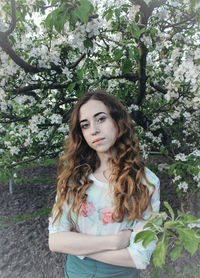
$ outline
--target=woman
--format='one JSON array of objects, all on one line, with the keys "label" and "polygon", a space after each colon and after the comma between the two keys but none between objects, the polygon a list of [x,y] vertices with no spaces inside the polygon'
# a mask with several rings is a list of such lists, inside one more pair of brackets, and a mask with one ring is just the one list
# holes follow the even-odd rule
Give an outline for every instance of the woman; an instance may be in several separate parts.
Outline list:
[{"label": "woman", "polygon": [[139,269],[144,269],[148,264],[156,243],[152,242],[145,248],[140,243],[134,243],[134,238],[137,233],[142,230],[146,222],[152,215],[152,211],[159,211],[159,179],[149,169],[145,167],[139,156],[139,148],[138,141],[135,136],[132,121],[124,107],[115,97],[102,91],[98,90],[93,93],[88,93],[79,99],[73,110],[70,121],[70,130],[64,155],[60,158],[58,168],[57,198],[50,218],[49,229],[49,246],[51,251],[64,253],[68,254],[65,270],[65,277],[74,278],[98,277],[105,278],[134,278],[139,277]]}]

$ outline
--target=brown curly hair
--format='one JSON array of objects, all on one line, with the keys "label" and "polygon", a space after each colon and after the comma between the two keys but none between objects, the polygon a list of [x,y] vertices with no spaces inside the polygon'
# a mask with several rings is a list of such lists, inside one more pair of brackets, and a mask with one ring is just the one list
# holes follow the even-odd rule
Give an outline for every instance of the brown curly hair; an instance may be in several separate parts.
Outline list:
[{"label": "brown curly hair", "polygon": [[112,173],[109,180],[109,184],[114,184],[114,191],[113,195],[114,201],[114,210],[112,216],[113,220],[121,223],[126,216],[128,221],[136,219],[142,219],[143,212],[149,207],[151,207],[151,198],[154,191],[150,194],[147,186],[143,184],[143,177],[149,185],[153,187],[148,181],[145,175],[144,164],[140,158],[140,153],[138,140],[135,135],[132,121],[125,108],[116,97],[101,90],[97,90],[92,93],[86,93],[77,102],[72,112],[69,124],[69,136],[65,143],[65,150],[64,154],[59,160],[58,167],[57,190],[57,199],[52,211],[52,215],[56,215],[54,222],[62,215],[62,206],[65,200],[71,206],[69,212],[69,221],[74,225],[71,215],[74,211],[78,216],[81,207],[87,199],[87,190],[94,182],[88,178],[89,174],[94,172],[100,165],[100,161],[95,150],[90,148],[83,137],[79,121],[79,113],[81,106],[91,100],[98,100],[108,107],[111,116],[118,128],[118,133],[116,141],[112,148],[114,150],[113,155],[109,160],[112,166]]}]

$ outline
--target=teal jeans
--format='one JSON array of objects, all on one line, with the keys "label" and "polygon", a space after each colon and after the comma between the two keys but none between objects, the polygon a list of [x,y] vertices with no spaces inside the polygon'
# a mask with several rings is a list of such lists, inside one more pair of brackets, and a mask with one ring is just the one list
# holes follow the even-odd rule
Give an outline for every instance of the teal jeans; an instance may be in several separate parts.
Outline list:
[{"label": "teal jeans", "polygon": [[86,258],[82,260],[77,257],[72,255],[68,255],[67,258],[67,262],[65,268],[65,278],[139,278],[140,276],[140,271],[134,268],[125,267],[121,266],[117,266],[100,262],[94,260],[89,258]]}]

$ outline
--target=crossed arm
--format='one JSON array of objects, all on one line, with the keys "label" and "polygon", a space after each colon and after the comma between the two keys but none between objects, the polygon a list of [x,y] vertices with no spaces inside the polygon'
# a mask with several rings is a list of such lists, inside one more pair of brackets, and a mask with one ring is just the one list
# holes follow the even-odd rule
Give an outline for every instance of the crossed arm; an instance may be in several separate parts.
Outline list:
[{"label": "crossed arm", "polygon": [[100,236],[88,235],[69,231],[67,232],[60,232],[54,233],[49,235],[49,246],[50,250],[54,252],[58,252],[80,256],[86,256],[95,260],[114,265],[116,265],[135,268],[135,265],[127,249],[126,248],[129,244],[131,233],[128,229],[127,231],[122,231],[115,235]]},{"label": "crossed arm", "polygon": [[[50,250],[54,252],[58,252],[80,256],[86,256],[95,260],[114,265],[129,267],[137,268],[141,269],[145,269],[150,260],[151,254],[155,248],[156,242],[153,243],[145,249],[141,243],[133,244],[132,248],[127,248],[130,242],[130,236],[132,241],[134,240],[134,236],[140,231],[142,231],[146,221],[139,221],[134,227],[133,233],[130,231],[122,231],[115,235],[99,236],[83,234],[75,232],[65,231],[70,227],[69,223],[65,223],[67,217],[64,217],[65,220],[60,223],[62,229],[66,232],[57,232],[55,228],[55,232],[49,235],[49,246]],[[156,188],[152,198],[152,210],[158,213],[159,209],[160,201],[159,186],[160,184],[159,180],[154,177],[153,183],[155,184]],[[151,211],[146,211],[146,219],[150,220],[148,219],[151,215]],[[129,253],[130,249],[133,250]]]}]

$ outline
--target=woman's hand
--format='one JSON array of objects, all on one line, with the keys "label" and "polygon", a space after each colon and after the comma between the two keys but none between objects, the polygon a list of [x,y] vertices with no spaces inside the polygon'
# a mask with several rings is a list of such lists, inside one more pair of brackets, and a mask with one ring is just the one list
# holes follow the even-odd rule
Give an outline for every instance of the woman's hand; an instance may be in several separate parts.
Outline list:
[{"label": "woman's hand", "polygon": [[133,232],[130,230],[124,230],[120,231],[118,234],[114,235],[116,236],[116,249],[122,249],[127,247],[128,246],[129,246],[131,234]]}]

